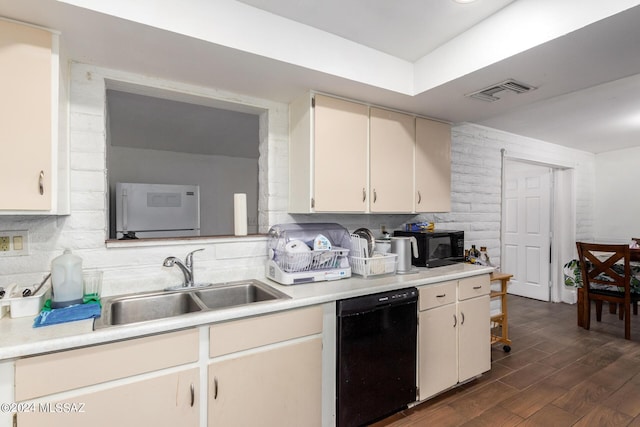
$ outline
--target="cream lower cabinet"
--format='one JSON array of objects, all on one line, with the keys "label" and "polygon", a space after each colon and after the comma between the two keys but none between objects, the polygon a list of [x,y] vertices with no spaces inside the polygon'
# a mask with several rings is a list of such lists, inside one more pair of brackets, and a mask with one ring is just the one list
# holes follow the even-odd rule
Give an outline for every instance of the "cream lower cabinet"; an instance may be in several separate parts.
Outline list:
[{"label": "cream lower cabinet", "polygon": [[33,402],[33,413],[20,413],[18,419],[18,427],[58,426],[62,427],[111,426],[128,426],[132,427],[147,426],[190,426],[194,427],[199,426],[199,405],[197,399],[199,388],[198,379],[199,371],[196,367],[188,370],[164,375],[117,386],[93,393],[79,394],[64,400],[44,400],[37,403]]},{"label": "cream lower cabinet", "polygon": [[18,360],[15,367],[15,401],[28,403],[29,412],[18,413],[17,426],[114,426],[199,426],[199,368],[192,366],[181,367],[198,360],[198,331],[194,329],[32,357]]},{"label": "cream lower cabinet", "polygon": [[320,307],[312,307],[213,325],[210,329],[210,354],[212,358],[208,370],[208,425],[214,427],[247,426],[281,427],[286,426],[320,426],[322,417],[322,311]]},{"label": "cream lower cabinet", "polygon": [[489,275],[483,275],[420,288],[418,369],[419,375],[419,400],[424,400],[460,383],[490,370],[491,365],[490,344]]},{"label": "cream lower cabinet", "polygon": [[419,299],[419,337],[418,341],[419,351],[418,357],[419,393],[419,400],[423,400],[451,387],[458,382],[457,339],[457,330],[458,322],[457,317],[456,294],[457,282],[453,281],[440,284],[421,287]]},{"label": "cream lower cabinet", "polygon": [[490,339],[489,300],[489,296],[486,295],[458,302],[458,311],[460,318],[460,327],[458,333],[458,381],[462,382],[481,374],[491,369]]}]

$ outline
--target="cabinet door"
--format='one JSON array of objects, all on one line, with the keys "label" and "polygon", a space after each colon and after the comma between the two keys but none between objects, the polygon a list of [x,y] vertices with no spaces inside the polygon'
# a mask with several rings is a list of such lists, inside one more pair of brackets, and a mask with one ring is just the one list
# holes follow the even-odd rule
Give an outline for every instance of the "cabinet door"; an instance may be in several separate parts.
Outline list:
[{"label": "cabinet door", "polygon": [[362,212],[366,211],[367,171],[368,114],[368,106],[320,95],[315,95],[314,122],[314,160],[313,165],[314,211],[319,212]]},{"label": "cabinet door", "polygon": [[48,31],[7,21],[0,20],[0,67],[2,74],[0,81],[0,144],[2,144],[2,167],[0,167],[0,210],[47,210],[51,209],[52,179],[51,161],[52,127],[52,36]]},{"label": "cabinet door", "polygon": [[[34,413],[19,413],[18,418],[19,427],[40,426],[56,427],[117,426],[127,427],[152,426],[199,426],[199,387],[198,380],[199,370],[195,368],[186,371],[178,372],[114,387],[109,389],[81,395],[62,401],[44,399],[41,403],[34,403]],[[86,369],[99,369],[99,367],[90,367]]]},{"label": "cabinet door", "polygon": [[419,400],[423,400],[455,385],[458,379],[458,366],[456,358],[457,350],[457,330],[458,322],[456,316],[456,304],[452,303],[444,306],[419,312]]},{"label": "cabinet door", "polygon": [[211,364],[209,368],[209,392],[208,425],[213,427],[248,426],[321,426],[321,414],[322,364],[321,358],[322,340],[318,337],[256,352],[247,352],[237,357],[224,358]]},{"label": "cabinet door", "polygon": [[414,200],[414,172],[415,118],[409,115],[375,108],[371,108],[370,113],[370,181],[371,185],[370,196],[370,212],[404,213],[413,212]]},{"label": "cabinet door", "polygon": [[458,316],[459,320],[458,343],[458,380],[461,382],[488,371],[491,367],[490,332],[490,299],[488,295],[470,299],[458,302]]},{"label": "cabinet door", "polygon": [[451,173],[451,136],[450,125],[422,118],[416,118],[416,143],[415,166],[416,201],[415,212],[445,212],[450,211]]}]

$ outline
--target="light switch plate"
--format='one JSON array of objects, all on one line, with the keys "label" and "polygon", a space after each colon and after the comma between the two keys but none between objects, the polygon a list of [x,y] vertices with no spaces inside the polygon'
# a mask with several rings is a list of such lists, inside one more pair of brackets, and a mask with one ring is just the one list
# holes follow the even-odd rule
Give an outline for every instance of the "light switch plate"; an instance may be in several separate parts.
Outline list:
[{"label": "light switch plate", "polygon": [[0,257],[8,257],[29,255],[29,237],[28,230],[12,230],[10,231],[0,231]]}]

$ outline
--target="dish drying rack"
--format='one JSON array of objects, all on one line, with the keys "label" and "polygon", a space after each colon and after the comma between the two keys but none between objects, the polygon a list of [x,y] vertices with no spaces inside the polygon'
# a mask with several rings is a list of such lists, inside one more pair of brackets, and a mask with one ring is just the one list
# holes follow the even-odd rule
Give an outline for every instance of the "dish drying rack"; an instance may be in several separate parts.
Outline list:
[{"label": "dish drying rack", "polygon": [[[363,276],[365,278],[373,276],[388,274],[395,274],[397,266],[397,254],[381,253],[374,250],[372,254],[369,254],[369,241],[355,234],[351,234],[351,256],[349,256],[349,261],[353,273]],[[362,257],[358,255],[363,255]]]},{"label": "dish drying rack", "polygon": [[273,259],[280,269],[288,273],[292,273],[337,268],[341,266],[340,258],[346,256],[350,251],[343,248],[334,248],[336,249],[314,251],[299,253],[292,253],[285,250],[278,249],[274,249],[274,254]]},{"label": "dish drying rack", "polygon": [[[296,224],[278,224],[271,228],[268,234],[268,260],[266,266],[266,276],[280,284],[289,285],[340,279],[351,277],[351,269],[348,259],[350,245],[349,234],[347,230],[338,224],[326,223],[318,223]],[[326,238],[330,243],[330,248],[319,250],[311,250],[314,245],[314,240],[320,235]],[[298,244],[300,251],[292,251],[294,242]]]}]

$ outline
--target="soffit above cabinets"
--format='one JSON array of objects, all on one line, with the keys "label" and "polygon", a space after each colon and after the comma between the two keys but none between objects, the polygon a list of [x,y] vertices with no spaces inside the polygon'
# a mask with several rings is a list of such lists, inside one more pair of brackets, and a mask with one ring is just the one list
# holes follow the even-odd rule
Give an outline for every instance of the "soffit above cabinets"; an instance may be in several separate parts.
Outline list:
[{"label": "soffit above cabinets", "polygon": [[403,0],[401,5],[397,2],[385,0],[249,0],[239,0],[240,2],[262,10],[318,29],[410,62],[415,62],[437,48],[515,1],[507,0],[478,1],[473,4],[462,5],[450,0],[433,1],[415,0]]},{"label": "soffit above cabinets", "polygon": [[[284,103],[288,103],[311,89],[451,122],[468,122],[595,153],[640,145],[639,111],[640,91],[636,81],[640,75],[640,55],[636,54],[640,39],[640,0],[541,2],[537,0],[480,0],[470,4],[458,4],[451,0],[387,2],[372,0],[314,2],[310,0],[236,0],[164,2],[161,9],[154,0],[110,0],[0,0],[0,15],[60,30],[64,56],[77,61]],[[464,97],[469,93],[507,79],[529,83],[538,89],[490,103]],[[440,24],[415,28],[421,21]]]}]

